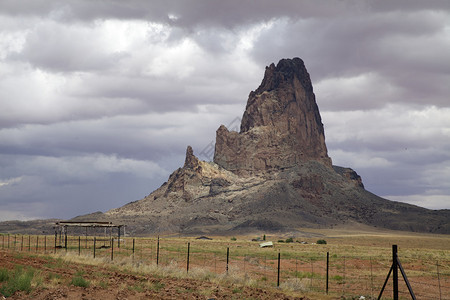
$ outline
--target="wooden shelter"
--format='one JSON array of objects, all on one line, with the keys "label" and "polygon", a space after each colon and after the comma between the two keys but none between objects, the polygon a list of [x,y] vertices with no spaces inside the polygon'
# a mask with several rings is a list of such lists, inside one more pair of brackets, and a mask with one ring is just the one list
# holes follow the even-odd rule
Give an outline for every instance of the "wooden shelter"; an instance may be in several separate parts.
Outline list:
[{"label": "wooden shelter", "polygon": [[114,224],[111,222],[88,222],[66,221],[62,221],[55,223],[55,244],[56,246],[56,241],[59,233],[59,242],[61,248],[62,237],[64,234],[64,248],[68,249],[67,248],[67,241],[68,229],[69,227],[76,228],[85,228],[85,234],[87,241],[88,231],[89,229],[100,228],[105,228],[105,242],[106,238],[107,231],[109,228],[109,239],[111,242],[112,236],[113,228],[117,228],[118,247],[120,248],[121,227],[123,230],[123,235],[125,235],[125,225],[121,224]]}]

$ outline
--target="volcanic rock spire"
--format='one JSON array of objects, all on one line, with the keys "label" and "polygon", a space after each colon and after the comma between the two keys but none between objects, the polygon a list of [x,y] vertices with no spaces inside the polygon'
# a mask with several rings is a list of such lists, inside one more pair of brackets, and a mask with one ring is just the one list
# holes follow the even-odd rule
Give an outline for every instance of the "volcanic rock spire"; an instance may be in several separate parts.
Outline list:
[{"label": "volcanic rock spire", "polygon": [[331,227],[338,225],[351,226],[361,224],[398,230],[450,233],[450,210],[433,211],[404,203],[390,201],[379,197],[365,190],[360,176],[351,169],[332,165],[325,144],[324,131],[309,75],[301,58],[282,59],[278,64],[267,67],[261,85],[254,91],[250,93],[239,132],[228,130],[223,124],[217,131],[214,162],[207,162],[197,159],[191,146],[187,147],[184,166],[175,170],[163,185],[143,199],[131,202],[119,208],[100,214],[77,217],[76,221],[89,221],[93,219],[105,221],[115,221],[127,224],[127,231],[139,234],[153,232],[213,233],[234,231],[261,232],[282,231],[291,233],[299,228],[310,227],[314,228]]},{"label": "volcanic rock spire", "polygon": [[328,156],[325,141],[324,130],[309,74],[306,69],[303,61],[299,58],[293,59],[282,59],[276,66],[272,64],[266,68],[264,77],[261,84],[256,91],[250,93],[242,120],[239,133],[230,131],[223,125],[217,130],[214,162],[220,166],[235,173],[243,175],[288,168],[310,160],[318,161],[331,168],[331,160]]}]

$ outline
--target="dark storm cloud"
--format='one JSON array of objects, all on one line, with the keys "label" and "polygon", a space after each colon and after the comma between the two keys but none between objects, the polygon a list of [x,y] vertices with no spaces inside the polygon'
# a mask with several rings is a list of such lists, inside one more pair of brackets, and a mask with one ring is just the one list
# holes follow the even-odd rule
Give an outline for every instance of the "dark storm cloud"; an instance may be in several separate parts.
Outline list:
[{"label": "dark storm cloud", "polygon": [[449,52],[450,4],[446,1],[193,1],[103,1],[3,0],[0,6],[0,218],[66,217],[98,210],[106,210],[143,197],[167,179],[169,173],[183,164],[186,146],[191,145],[197,155],[214,141],[216,128],[242,116],[248,94],[261,82],[265,66],[282,58],[301,57],[310,72],[325,128],[329,153],[336,164],[352,167],[362,175],[366,187],[377,194],[434,208],[448,207],[449,184],[444,179],[450,177],[450,125],[449,121],[450,67]]},{"label": "dark storm cloud", "polygon": [[[450,64],[447,59],[450,52],[450,42],[442,38],[448,30],[447,21],[450,17],[448,12],[421,11],[421,12],[403,12],[379,15],[363,13],[352,18],[343,18],[339,16],[331,18],[292,21],[288,19],[275,23],[273,27],[262,34],[255,45],[254,52],[259,61],[272,61],[279,52],[283,52],[287,56],[294,56],[297,52],[304,59],[313,78],[317,82],[329,78],[351,78],[366,74],[370,77],[369,88],[381,94],[390,87],[394,87],[396,99],[390,97],[379,100],[387,102],[393,101],[448,106],[447,96],[450,91],[449,84]],[[351,103],[355,108],[375,106],[382,106],[386,103],[368,103],[345,102],[337,99],[335,109],[342,103]],[[361,102],[364,98],[361,93],[356,99]],[[432,99],[426,95],[434,94]]]},{"label": "dark storm cloud", "polygon": [[209,25],[221,27],[234,27],[238,25],[258,22],[280,16],[303,17],[322,17],[347,12],[349,7],[361,8],[359,1],[318,1],[314,0],[306,1],[288,0],[275,2],[270,0],[256,1],[251,0],[237,1],[188,0],[182,1],[165,0],[149,1],[138,0],[124,1],[119,0],[111,1],[83,1],[75,0],[62,2],[58,1],[34,0],[22,1],[6,0],[1,3],[0,7],[4,13],[18,15],[52,16],[67,21],[71,20],[90,21],[103,18],[130,19],[146,19],[158,22],[170,22],[182,27],[191,27]]}]

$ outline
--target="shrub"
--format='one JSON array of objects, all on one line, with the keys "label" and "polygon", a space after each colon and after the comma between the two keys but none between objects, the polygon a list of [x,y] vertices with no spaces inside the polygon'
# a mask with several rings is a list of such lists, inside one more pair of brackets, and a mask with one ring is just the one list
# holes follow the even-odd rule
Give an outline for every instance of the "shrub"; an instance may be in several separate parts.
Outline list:
[{"label": "shrub", "polygon": [[322,239],[320,240],[319,240],[315,243],[320,244],[326,244],[328,243],[324,240]]},{"label": "shrub", "polygon": [[287,238],[285,242],[288,243],[292,243],[293,242],[293,238],[288,238],[288,240]]},{"label": "shrub", "polygon": [[130,291],[134,291],[139,292],[141,293],[145,291],[145,287],[143,283],[138,283],[140,284],[137,284],[133,286],[128,286],[128,288]]},{"label": "shrub", "polygon": [[[31,292],[31,282],[34,276],[34,270],[30,269],[24,271],[21,267],[17,267],[11,275],[7,274],[7,278],[3,274],[3,281],[7,282],[0,289],[0,293],[6,297],[10,297],[17,291],[23,291],[27,293]],[[6,270],[5,268],[1,270]]]},{"label": "shrub", "polygon": [[4,282],[8,280],[9,278],[8,270],[6,268],[2,268],[1,270],[0,268],[0,282]]},{"label": "shrub", "polygon": [[84,287],[86,288],[90,286],[90,282],[83,278],[82,275],[83,273],[78,271],[72,279],[70,284],[76,286],[80,287]]},{"label": "shrub", "polygon": [[151,282],[150,289],[155,291],[159,291],[165,287],[165,284],[160,282],[161,281],[156,281],[152,283]]},{"label": "shrub", "polygon": [[266,241],[266,235],[264,233],[263,237],[263,241]]},{"label": "shrub", "polygon": [[231,240],[232,241],[236,241],[237,240],[236,237],[232,237]]},{"label": "shrub", "polygon": [[280,243],[284,243],[285,241],[281,239],[277,241]]}]

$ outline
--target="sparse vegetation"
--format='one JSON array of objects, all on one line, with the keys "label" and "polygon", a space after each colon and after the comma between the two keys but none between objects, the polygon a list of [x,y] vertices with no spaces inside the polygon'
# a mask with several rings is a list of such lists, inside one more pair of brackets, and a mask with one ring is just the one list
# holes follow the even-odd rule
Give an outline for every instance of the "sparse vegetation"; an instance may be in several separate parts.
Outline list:
[{"label": "sparse vegetation", "polygon": [[137,284],[132,286],[128,286],[128,288],[130,291],[143,292],[147,289],[146,288],[144,284],[143,283],[139,283]]},{"label": "sparse vegetation", "polygon": [[150,289],[154,290],[155,291],[159,291],[165,287],[165,284],[160,282],[161,281],[155,281],[150,284]]},{"label": "sparse vegetation", "polygon": [[[35,270],[31,285],[31,293],[37,293],[37,286],[51,290],[63,284],[78,287],[94,286],[100,288],[93,290],[115,289],[125,293],[146,293],[162,295],[169,292],[178,294],[181,298],[189,293],[200,294],[208,298],[216,294],[219,286],[228,286],[219,291],[227,293],[228,298],[251,298],[247,293],[248,287],[256,287],[269,290],[276,282],[278,252],[281,252],[281,290],[300,296],[316,299],[314,292],[319,292],[324,287],[326,252],[330,252],[330,286],[335,290],[342,291],[345,282],[346,297],[353,297],[349,291],[353,288],[362,285],[371,286],[373,281],[373,290],[385,279],[392,250],[385,244],[395,242],[399,244],[400,259],[410,279],[430,283],[437,281],[431,270],[436,270],[436,260],[440,263],[441,278],[450,272],[448,247],[450,246],[450,239],[445,236],[421,235],[423,234],[399,236],[389,235],[345,235],[341,233],[331,237],[333,244],[326,247],[318,247],[312,244],[316,239],[309,237],[301,237],[308,244],[289,243],[290,239],[285,239],[273,248],[260,248],[258,244],[251,242],[249,236],[236,236],[236,241],[231,243],[229,238],[215,237],[213,241],[193,241],[188,238],[160,238],[159,266],[156,265],[156,239],[142,238],[136,244],[136,252],[133,257],[129,240],[125,241],[120,249],[116,248],[114,261],[110,260],[108,249],[98,249],[94,260],[91,250],[78,256],[78,251],[60,251],[56,254],[38,255],[24,251],[19,255],[11,251],[3,251],[16,263],[31,261],[34,268],[39,262],[45,271]],[[14,271],[5,268],[0,258],[0,288],[5,289]],[[186,273],[186,242],[191,241],[190,273]],[[227,247],[230,251],[228,272],[225,274]],[[373,264],[373,275],[369,270]],[[67,274],[67,269],[80,271],[72,271]],[[435,263],[430,267],[430,260]],[[88,294],[94,292],[89,288]],[[201,289],[195,288],[200,284]],[[339,292],[333,296],[340,296]],[[319,231],[321,235],[328,236]]]},{"label": "sparse vegetation", "polygon": [[73,278],[72,279],[70,284],[76,286],[80,287],[84,287],[86,288],[90,286],[90,282],[82,277],[84,272],[77,272]]},{"label": "sparse vegetation", "polygon": [[[23,291],[29,293],[32,289],[31,285],[34,275],[35,271],[33,269],[29,268],[25,270],[20,266],[17,266],[14,271],[10,274],[6,273],[6,276],[4,271],[0,272],[2,278],[1,282],[4,282],[0,289],[0,293],[6,297],[10,297],[17,291]],[[4,270],[6,269],[1,269]]]},{"label": "sparse vegetation", "polygon": [[7,281],[9,278],[9,273],[7,269],[3,268],[1,268],[0,271],[0,283],[3,282]]}]

